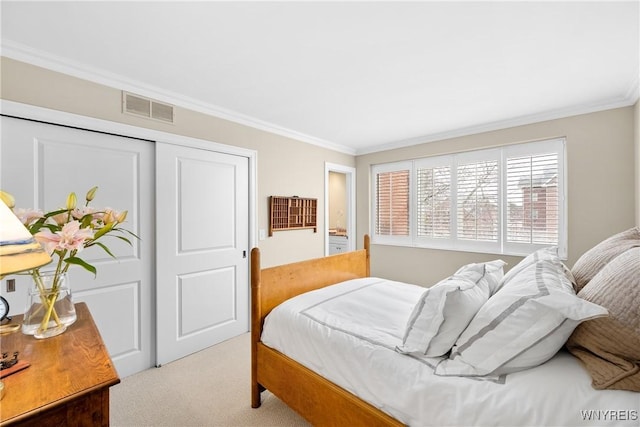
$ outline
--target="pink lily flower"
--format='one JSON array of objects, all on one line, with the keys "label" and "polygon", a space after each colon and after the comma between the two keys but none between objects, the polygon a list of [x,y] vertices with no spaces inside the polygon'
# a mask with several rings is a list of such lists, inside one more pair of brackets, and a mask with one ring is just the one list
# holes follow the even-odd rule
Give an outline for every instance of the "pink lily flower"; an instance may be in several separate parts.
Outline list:
[{"label": "pink lily flower", "polygon": [[84,247],[85,241],[93,238],[94,234],[92,230],[88,228],[80,229],[80,221],[71,221],[63,226],[61,230],[53,233],[48,229],[44,229],[33,236],[37,241],[42,244],[47,252],[51,254],[55,251],[62,250],[77,250],[79,253]]},{"label": "pink lily flower", "polygon": [[30,208],[26,209],[22,208],[18,208],[14,210],[14,213],[25,226],[29,226],[34,222],[43,217],[44,215],[42,211],[38,209],[38,210]]}]

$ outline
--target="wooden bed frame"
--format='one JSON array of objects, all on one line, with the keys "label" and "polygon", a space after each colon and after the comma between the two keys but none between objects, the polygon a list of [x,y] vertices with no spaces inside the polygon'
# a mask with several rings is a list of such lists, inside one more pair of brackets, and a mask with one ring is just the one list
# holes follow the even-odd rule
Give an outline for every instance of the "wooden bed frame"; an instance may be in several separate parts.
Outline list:
[{"label": "wooden bed frame", "polygon": [[261,403],[261,392],[267,389],[314,425],[387,426],[399,426],[403,424],[371,405],[279,352],[264,345],[260,340],[264,320],[267,314],[280,303],[299,294],[354,278],[368,277],[370,273],[369,237],[365,236],[364,249],[265,269],[260,268],[260,252],[257,247],[251,250],[251,280],[252,302],[251,319],[252,365],[252,408],[258,408]]}]

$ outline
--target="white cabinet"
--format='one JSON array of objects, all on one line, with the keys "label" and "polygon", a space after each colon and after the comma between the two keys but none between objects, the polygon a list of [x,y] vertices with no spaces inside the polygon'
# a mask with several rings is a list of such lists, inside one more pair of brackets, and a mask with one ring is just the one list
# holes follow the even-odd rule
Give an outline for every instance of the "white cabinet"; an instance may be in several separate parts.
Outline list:
[{"label": "white cabinet", "polygon": [[346,252],[348,249],[348,245],[347,236],[339,236],[329,235],[329,255],[336,254]]}]

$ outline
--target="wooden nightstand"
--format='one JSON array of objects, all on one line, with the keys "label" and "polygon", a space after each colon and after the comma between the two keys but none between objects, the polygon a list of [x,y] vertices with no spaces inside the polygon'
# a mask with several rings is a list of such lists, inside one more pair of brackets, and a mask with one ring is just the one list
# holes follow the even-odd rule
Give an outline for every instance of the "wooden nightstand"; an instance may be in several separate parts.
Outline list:
[{"label": "wooden nightstand", "polygon": [[[77,321],[61,335],[43,340],[24,335],[19,331],[8,335],[0,336],[0,348],[3,352],[12,353],[19,350],[19,359],[31,363],[28,368],[3,378],[6,393],[0,402],[0,426],[109,426],[109,388],[120,382],[119,378],[97,328],[85,303],[76,303]],[[13,321],[20,323],[22,316],[15,316]]]}]

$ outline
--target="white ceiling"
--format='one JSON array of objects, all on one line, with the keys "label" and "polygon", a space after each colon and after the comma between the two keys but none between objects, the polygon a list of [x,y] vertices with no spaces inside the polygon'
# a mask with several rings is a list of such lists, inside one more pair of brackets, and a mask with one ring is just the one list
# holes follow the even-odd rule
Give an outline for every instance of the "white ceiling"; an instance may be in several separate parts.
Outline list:
[{"label": "white ceiling", "polygon": [[451,2],[150,2],[1,2],[2,55],[102,83],[309,142],[356,154],[632,104],[638,99],[640,35],[639,1],[615,2]]}]

